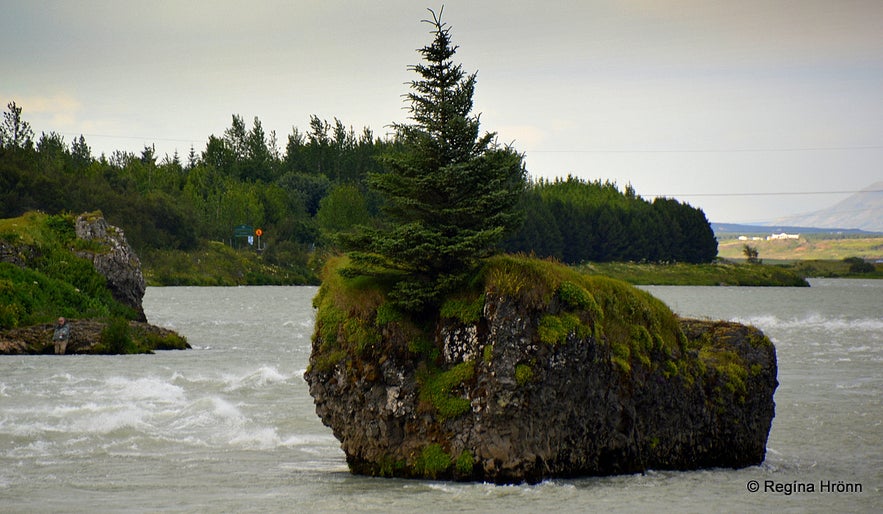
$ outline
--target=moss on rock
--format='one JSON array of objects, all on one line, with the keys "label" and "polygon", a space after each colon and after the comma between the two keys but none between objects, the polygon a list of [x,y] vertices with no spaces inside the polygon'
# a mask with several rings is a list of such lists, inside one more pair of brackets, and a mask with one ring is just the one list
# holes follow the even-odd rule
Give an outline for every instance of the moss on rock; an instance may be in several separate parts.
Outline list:
[{"label": "moss on rock", "polygon": [[330,261],[315,301],[317,316],[307,380],[319,415],[339,438],[352,472],[383,476],[490,481],[504,483],[541,480],[548,477],[636,472],[652,467],[664,469],[694,469],[707,466],[745,466],[762,462],[774,407],[772,396],[776,386],[775,348],[758,330],[737,324],[678,319],[665,304],[646,292],[614,279],[584,275],[554,262],[514,256],[499,256],[487,259],[469,289],[446,298],[438,312],[417,319],[391,308],[387,299],[390,283],[376,278],[347,278],[336,272],[346,264],[345,258]]}]

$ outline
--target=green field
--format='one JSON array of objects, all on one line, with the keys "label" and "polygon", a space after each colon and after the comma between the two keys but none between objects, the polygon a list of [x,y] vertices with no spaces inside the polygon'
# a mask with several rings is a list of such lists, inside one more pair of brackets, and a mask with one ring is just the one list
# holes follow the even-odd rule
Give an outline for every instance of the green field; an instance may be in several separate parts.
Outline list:
[{"label": "green field", "polygon": [[743,260],[745,257],[743,253],[744,245],[748,244],[758,250],[759,258],[766,262],[788,262],[812,260],[827,260],[836,261],[851,257],[857,257],[873,262],[883,259],[883,237],[840,237],[826,233],[825,235],[802,235],[796,240],[755,240],[741,241],[735,238],[719,239],[718,252],[719,257],[731,260]]}]

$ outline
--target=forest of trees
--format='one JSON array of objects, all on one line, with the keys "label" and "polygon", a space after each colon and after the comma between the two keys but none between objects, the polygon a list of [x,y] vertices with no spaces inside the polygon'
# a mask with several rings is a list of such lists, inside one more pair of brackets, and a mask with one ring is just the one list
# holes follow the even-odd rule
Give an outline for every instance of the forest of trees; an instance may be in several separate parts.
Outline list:
[{"label": "forest of trees", "polygon": [[504,244],[505,251],[533,253],[541,257],[553,257],[566,263],[625,261],[644,262],[675,262],[698,263],[710,262],[717,256],[717,241],[703,211],[673,199],[659,198],[650,203],[638,196],[629,184],[622,193],[614,183],[600,181],[588,182],[572,177],[550,181],[541,180],[533,182],[522,198],[522,207],[525,213],[525,222]]},{"label": "forest of trees", "polygon": [[[48,213],[102,211],[110,223],[121,226],[137,251],[160,249],[193,250],[206,240],[231,242],[234,226],[245,224],[262,228],[266,247],[263,258],[280,263],[306,262],[313,250],[334,245],[335,235],[356,225],[383,221],[382,199],[367,188],[367,176],[384,173],[383,157],[400,152],[408,142],[400,137],[379,138],[368,127],[358,132],[335,118],[332,123],[312,115],[308,131],[292,130],[282,149],[274,131],[267,134],[256,116],[249,128],[242,116],[233,115],[231,125],[221,136],[209,135],[204,152],[197,153],[192,147],[187,155],[156,155],[154,147],[148,145],[139,154],[118,151],[95,157],[82,134],[69,143],[56,132],[34,134],[20,107],[10,101],[0,126],[0,218],[15,217],[33,209]],[[717,255],[717,243],[703,212],[672,199],[642,200],[629,186],[621,193],[615,184],[568,179],[532,182],[521,196],[524,223],[504,240],[503,249],[557,258],[568,263],[611,260],[709,262]]]}]

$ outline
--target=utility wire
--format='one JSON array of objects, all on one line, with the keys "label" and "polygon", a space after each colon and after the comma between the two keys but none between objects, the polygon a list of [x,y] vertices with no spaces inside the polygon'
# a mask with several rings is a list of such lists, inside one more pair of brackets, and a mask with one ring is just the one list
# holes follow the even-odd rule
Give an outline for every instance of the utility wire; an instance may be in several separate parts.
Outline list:
[{"label": "utility wire", "polygon": [[720,197],[753,196],[788,196],[811,195],[832,195],[845,194],[868,193],[881,193],[883,190],[878,189],[876,190],[858,190],[836,191],[819,191],[797,192],[750,192],[728,193],[694,193],[672,194],[642,194],[642,196],[657,197]]},{"label": "utility wire", "polygon": [[828,146],[806,147],[760,148],[730,148],[708,149],[595,149],[557,150],[553,149],[545,150],[525,150],[526,155],[541,153],[585,153],[628,154],[655,153],[748,153],[826,151],[853,150],[874,150],[883,149],[883,145],[858,145],[854,146]]}]

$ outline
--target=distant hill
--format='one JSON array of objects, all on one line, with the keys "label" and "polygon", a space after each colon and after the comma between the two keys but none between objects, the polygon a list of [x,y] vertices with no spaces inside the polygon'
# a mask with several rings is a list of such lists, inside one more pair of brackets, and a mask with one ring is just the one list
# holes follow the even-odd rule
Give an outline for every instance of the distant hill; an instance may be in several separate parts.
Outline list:
[{"label": "distant hill", "polygon": [[722,237],[744,235],[768,235],[774,233],[778,234],[783,232],[791,234],[826,234],[831,233],[876,236],[883,232],[883,231],[869,231],[858,229],[850,229],[835,227],[825,228],[801,226],[781,225],[768,224],[770,225],[756,224],[752,225],[727,223],[716,223],[712,222],[710,224],[716,236],[720,238]]},{"label": "distant hill", "polygon": [[835,228],[856,229],[879,233],[883,232],[883,181],[872,184],[861,191],[830,207],[809,213],[779,218],[768,225],[779,225],[797,227]]}]

